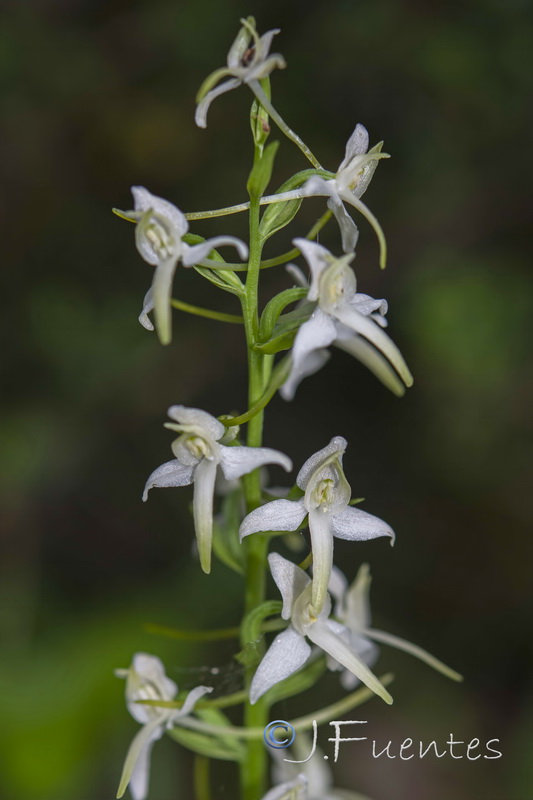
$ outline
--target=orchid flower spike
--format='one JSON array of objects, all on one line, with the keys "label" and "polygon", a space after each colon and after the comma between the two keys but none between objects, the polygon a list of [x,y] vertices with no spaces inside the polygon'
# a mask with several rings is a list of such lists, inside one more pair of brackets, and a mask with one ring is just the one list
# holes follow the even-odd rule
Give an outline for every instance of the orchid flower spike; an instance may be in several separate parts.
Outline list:
[{"label": "orchid flower spike", "polygon": [[346,627],[330,619],[331,601],[327,594],[320,614],[316,612],[312,598],[312,582],[303,570],[277,553],[271,553],[268,558],[272,575],[280,591],[283,600],[282,617],[291,623],[287,629],[277,635],[255,672],[250,688],[250,703],[253,704],[274,685],[284,680],[299,670],[309,660],[312,650],[306,638],[319,647],[332,658],[340,663],[387,703],[392,703],[392,697],[378,679],[348,644],[346,640]]},{"label": "orchid flower spike", "polygon": [[233,236],[216,236],[192,247],[182,240],[188,229],[188,223],[184,214],[170,202],[154,195],[142,186],[135,186],[131,189],[134,200],[134,210],[120,213],[125,217],[136,221],[136,246],[143,259],[156,268],[151,287],[145,298],[142,311],[139,320],[146,329],[154,330],[147,314],[155,308],[155,325],[161,344],[169,344],[172,338],[171,321],[171,298],[173,277],[178,264],[188,267],[205,262],[212,250],[220,246],[231,245],[236,248],[242,261],[247,258],[248,249],[245,243]]},{"label": "orchid flower spike", "polygon": [[[370,800],[359,793],[333,787],[333,778],[331,769],[327,764],[322,751],[319,747],[313,746],[310,738],[304,732],[299,732],[291,749],[291,759],[285,757],[287,750],[272,750],[274,760],[273,777],[275,783],[283,781],[283,786],[289,787],[296,792],[300,790],[301,794],[296,793],[295,797],[304,800]],[[311,750],[313,754],[312,758],[307,758]],[[269,800],[269,794],[263,800]],[[292,796],[287,794],[288,799]]]},{"label": "orchid flower spike", "polygon": [[[303,254],[310,268],[311,278],[307,300],[316,302],[317,306],[309,319],[301,325],[295,338],[291,354],[292,365],[289,375],[280,392],[284,399],[291,401],[301,380],[319,370],[329,358],[326,348],[333,344],[351,354],[369,368],[380,381],[396,395],[401,396],[413,382],[412,376],[398,348],[382,329],[388,325],[385,316],[388,309],[387,301],[356,292],[357,281],[350,264],[355,254],[336,258],[322,245],[299,238],[293,242]],[[298,277],[300,271],[292,269],[292,274]]]},{"label": "orchid flower spike", "polygon": [[388,535],[394,543],[394,532],[383,520],[350,505],[351,489],[342,469],[342,458],[347,446],[346,440],[342,437],[334,437],[327,446],[310,457],[303,465],[297,477],[296,483],[304,492],[304,496],[295,501],[284,499],[274,500],[252,511],[243,521],[240,527],[241,538],[260,531],[293,531],[298,529],[307,515],[310,533],[313,558],[313,577],[311,599],[314,614],[319,615],[322,611],[326,601],[333,560],[333,537],[354,541],[362,541]]},{"label": "orchid flower spike", "polygon": [[260,447],[228,446],[238,435],[238,427],[227,428],[217,419],[203,410],[176,405],[169,408],[168,414],[174,422],[164,424],[167,428],[177,432],[180,436],[171,444],[175,459],[165,463],[152,472],[146,483],[143,495],[144,502],[150,489],[194,485],[193,510],[195,529],[201,566],[205,573],[210,573],[213,520],[213,499],[217,469],[219,465],[225,478],[231,481],[266,464],[278,464],[288,471],[292,471],[292,462],[285,454],[273,449]]},{"label": "orchid flower spike", "polygon": [[358,228],[344,206],[345,202],[362,213],[374,228],[380,240],[381,250],[381,267],[385,266],[386,253],[384,235],[376,219],[360,199],[370,183],[379,160],[390,156],[381,152],[382,142],[368,151],[369,138],[367,130],[358,123],[347,143],[345,157],[333,179],[325,179],[319,176],[312,176],[303,186],[301,192],[303,196],[328,196],[328,207],[334,214],[341,232],[343,249],[346,254],[354,251],[358,236]]},{"label": "orchid flower spike", "polygon": [[191,713],[196,702],[204,695],[211,692],[212,688],[200,685],[188,693],[181,709],[167,708],[141,704],[139,700],[173,701],[179,689],[174,682],[166,676],[163,664],[156,656],[137,652],[129,669],[115,670],[117,677],[126,678],[126,702],[130,714],[143,726],[132,741],[126,757],[118,791],[117,798],[122,798],[128,784],[133,800],[145,800],[148,795],[151,750],[153,743],[162,737],[165,732]]},{"label": "orchid flower spike", "polygon": [[[212,101],[220,95],[238,87],[244,83],[250,84],[265,78],[276,68],[284,68],[286,64],[284,58],[279,54],[269,54],[273,38],[279,32],[279,28],[271,30],[260,37],[257,33],[253,16],[245,20],[241,20],[242,26],[228,53],[227,60],[227,66],[219,69],[210,74],[203,83],[197,95],[197,107],[195,117],[196,124],[201,128],[205,128],[208,109]],[[219,83],[220,80],[227,77],[226,81]]]},{"label": "orchid flower spike", "polygon": [[[362,564],[351,586],[339,569],[333,567],[329,586],[329,590],[335,601],[334,615],[343,624],[348,632],[347,640],[352,648],[367,665],[372,666],[378,658],[379,650],[372,640],[387,644],[409,653],[423,661],[452,680],[463,681],[462,676],[420,647],[398,637],[371,628],[371,617],[369,597],[371,578],[369,564]],[[344,669],[341,678],[342,687],[350,691],[359,683],[352,673]],[[327,665],[333,670],[342,670],[343,666],[332,658]]]}]

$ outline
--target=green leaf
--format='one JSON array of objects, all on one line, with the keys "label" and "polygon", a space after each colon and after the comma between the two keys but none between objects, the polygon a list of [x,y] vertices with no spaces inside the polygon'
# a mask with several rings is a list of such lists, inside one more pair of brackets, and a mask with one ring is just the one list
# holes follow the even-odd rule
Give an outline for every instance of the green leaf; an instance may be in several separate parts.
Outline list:
[{"label": "green leaf", "polygon": [[[208,708],[204,709],[199,709],[195,712],[199,719],[209,724],[224,727],[231,727],[231,722],[224,712],[217,708]],[[245,748],[242,742],[240,742],[233,736],[226,735],[222,734],[217,738],[229,748],[233,749],[241,758],[245,753]]]},{"label": "green leaf", "polygon": [[298,212],[303,201],[302,199],[295,199],[284,202],[274,203],[268,206],[262,217],[259,228],[259,232],[263,243],[274,234],[289,224],[294,218]]},{"label": "green leaf", "polygon": [[283,605],[281,601],[265,601],[247,614],[243,621],[241,628],[241,643],[245,646],[249,643],[255,643],[259,641],[261,637],[261,627],[264,620],[270,616],[280,615]]},{"label": "green leaf", "polygon": [[[259,231],[263,243],[275,233],[290,223],[296,215],[302,203],[302,199],[294,199],[286,202],[274,203],[268,206],[263,215],[260,224]],[[312,169],[308,169],[299,172],[293,175],[276,190],[276,194],[287,192],[301,187],[311,176],[318,175],[325,178],[335,177],[333,173],[324,170]]]},{"label": "green leaf", "polygon": [[270,181],[274,164],[275,156],[279,146],[279,142],[273,142],[267,146],[260,158],[256,160],[250,174],[247,184],[247,190],[251,199],[259,199],[264,192]]},{"label": "green leaf", "polygon": [[186,728],[182,728],[176,726],[168,731],[169,736],[186,748],[200,755],[221,760],[234,761],[239,762],[244,760],[245,754],[244,748],[235,737],[230,745],[229,740],[217,738]]},{"label": "green leaf", "polygon": [[290,304],[303,299],[309,291],[305,288],[292,288],[281,292],[272,298],[265,307],[261,316],[259,334],[261,341],[267,341],[272,335],[273,330],[283,310]]},{"label": "green leaf", "polygon": [[254,350],[264,353],[273,354],[290,348],[300,327],[309,317],[314,309],[316,304],[312,303],[305,303],[293,311],[283,315],[279,319],[273,330],[271,338],[264,342],[260,342],[254,346]]},{"label": "green leaf", "polygon": [[[193,266],[196,272],[219,288],[237,295],[242,295],[244,291],[244,287],[240,279],[233,270],[217,267],[212,270],[207,267]],[[184,235],[183,240],[188,244],[193,245],[205,242],[206,238],[196,234],[188,233]],[[226,264],[225,260],[218,251],[213,250],[208,260],[212,260],[214,264]]]}]

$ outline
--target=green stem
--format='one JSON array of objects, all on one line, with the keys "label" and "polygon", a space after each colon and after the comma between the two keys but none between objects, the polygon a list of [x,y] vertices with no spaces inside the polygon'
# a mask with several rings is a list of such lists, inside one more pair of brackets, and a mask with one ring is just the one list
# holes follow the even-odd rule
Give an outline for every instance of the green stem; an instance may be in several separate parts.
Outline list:
[{"label": "green stem", "polygon": [[[258,293],[262,246],[259,233],[260,213],[260,198],[251,197],[249,218],[250,252],[243,305],[243,314],[248,352],[249,390],[248,407],[252,408],[261,400],[268,375],[264,355],[254,350],[259,334]],[[268,538],[259,534],[247,538],[243,545],[245,549],[245,598],[244,617],[264,601],[266,593],[266,578],[265,569],[268,544]],[[266,791],[267,769],[268,764],[266,750],[261,740],[250,740],[247,745],[247,755],[241,766],[242,800],[260,800]],[[262,699],[252,706],[248,701],[244,707],[244,728],[263,728],[267,725],[268,705]],[[259,469],[244,477],[243,481],[247,510],[251,511],[261,504],[261,490]],[[247,446],[258,447],[262,445],[263,421],[264,413],[262,409],[248,421],[247,434]],[[248,692],[255,669],[255,665],[247,668],[245,676],[245,688]],[[256,145],[254,163],[260,158],[260,150]]]},{"label": "green stem", "polygon": [[194,762],[194,778],[195,800],[211,800],[211,796],[209,774],[209,760],[206,756],[196,755]]},{"label": "green stem", "polygon": [[250,421],[264,410],[276,392],[282,385],[289,375],[291,363],[289,358],[287,357],[279,362],[274,370],[270,381],[266,389],[261,397],[254,406],[242,415],[235,417],[225,417],[220,420],[226,427],[241,425]]},{"label": "green stem", "polygon": [[210,319],[230,323],[242,324],[243,320],[242,316],[207,309],[193,305],[172,298],[171,304],[174,308],[191,314]]}]

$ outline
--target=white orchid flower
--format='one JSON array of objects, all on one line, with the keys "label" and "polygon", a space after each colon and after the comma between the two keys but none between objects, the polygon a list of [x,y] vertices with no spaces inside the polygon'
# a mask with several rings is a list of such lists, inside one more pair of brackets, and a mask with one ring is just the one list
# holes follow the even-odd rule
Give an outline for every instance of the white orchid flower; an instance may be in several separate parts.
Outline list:
[{"label": "white orchid flower", "polygon": [[296,672],[308,661],[312,651],[307,639],[352,672],[367,686],[388,703],[392,703],[392,698],[383,685],[345,640],[346,630],[344,626],[330,619],[331,601],[327,593],[321,612],[317,614],[312,599],[312,581],[303,570],[277,553],[271,553],[268,558],[272,575],[281,593],[283,601],[282,618],[291,621],[290,626],[276,637],[256,670],[250,688],[250,702],[254,704],[270,688]]},{"label": "white orchid flower", "polygon": [[177,685],[166,676],[163,664],[156,656],[138,652],[134,657],[130,669],[115,670],[117,677],[126,678],[126,702],[129,711],[136,721],[143,726],[133,740],[127,754],[120,782],[117,798],[122,797],[128,785],[134,800],[145,800],[148,794],[151,749],[154,742],[161,738],[165,732],[191,713],[196,702],[204,695],[211,692],[212,688],[204,686],[198,686],[189,693],[180,709],[166,708],[142,704],[136,701],[145,700],[174,701],[178,691]]},{"label": "white orchid flower", "polygon": [[[354,581],[350,587],[344,575],[337,567],[333,566],[328,590],[335,601],[334,616],[346,627],[349,644],[366,664],[370,667],[376,662],[379,654],[379,648],[362,632],[369,628],[371,620],[369,597],[371,578],[368,564],[363,564],[360,568]],[[359,683],[358,679],[335,660],[331,659],[327,663],[331,670],[342,670],[341,681],[343,688],[349,691],[354,689]]]},{"label": "white orchid flower", "polygon": [[307,781],[304,775],[300,774],[294,779],[278,785],[273,788],[264,796],[262,800],[308,800],[308,794],[307,790],[308,786]]},{"label": "white orchid flower", "polygon": [[[329,590],[335,601],[334,616],[344,625],[347,632],[347,640],[350,646],[368,666],[373,666],[379,654],[379,649],[372,640],[387,644],[411,654],[451,679],[462,682],[462,676],[423,649],[405,640],[382,631],[371,629],[371,615],[369,597],[371,578],[369,564],[362,564],[353,583],[349,586],[347,580],[341,571],[334,566],[329,585]],[[345,689],[350,690],[356,687],[358,682],[353,674],[344,669],[341,677],[341,683]],[[341,663],[331,660],[328,664],[329,668],[335,670],[343,669]]]},{"label": "white orchid flower", "polygon": [[310,457],[303,465],[297,477],[296,484],[306,493],[298,500],[279,499],[268,503],[252,511],[243,521],[240,527],[241,538],[260,531],[293,531],[298,529],[307,515],[313,556],[313,572],[312,603],[315,614],[320,614],[326,600],[333,560],[333,537],[354,541],[362,541],[388,535],[394,543],[394,532],[383,520],[350,505],[351,489],[342,470],[342,458],[347,446],[346,440],[342,437],[334,437],[327,446]]},{"label": "white orchid flower", "polygon": [[344,203],[347,203],[361,212],[373,226],[381,241],[382,253],[384,253],[384,239],[379,223],[360,199],[370,182],[380,159],[390,157],[386,154],[381,152],[382,142],[368,152],[369,137],[364,125],[357,124],[346,146],[345,157],[333,179],[325,179],[319,176],[312,176],[301,189],[302,197],[325,196],[329,198],[327,205],[335,216],[341,232],[343,249],[346,254],[354,251],[358,236],[357,226],[346,210]]},{"label": "white orchid flower", "polygon": [[168,415],[175,421],[164,425],[181,435],[171,444],[175,459],[165,463],[152,472],[146,483],[143,495],[144,502],[150,489],[194,485],[193,510],[195,529],[201,566],[205,573],[210,573],[213,520],[213,499],[217,470],[219,466],[227,480],[238,478],[266,464],[278,464],[288,471],[292,470],[292,462],[285,454],[273,449],[260,447],[226,446],[237,436],[238,428],[234,427],[227,428],[217,419],[203,410],[176,405],[169,408]]},{"label": "white orchid flower", "polygon": [[[321,749],[313,745],[309,737],[303,732],[299,732],[288,756],[286,750],[274,750],[271,754],[275,757],[273,775],[275,783],[283,781],[283,786],[292,787],[295,792],[301,787],[301,795],[295,795],[303,800],[370,800],[359,793],[333,787],[333,780],[332,771],[325,761],[324,755]],[[263,800],[269,800],[268,794]]]},{"label": "white orchid flower", "polygon": [[155,267],[151,288],[144,300],[144,306],[139,319],[142,325],[152,331],[153,326],[147,316],[150,310],[155,309],[155,325],[161,344],[168,344],[171,340],[171,304],[172,284],[175,271],[179,263],[187,268],[204,262],[214,248],[230,244],[236,248],[242,261],[247,258],[248,249],[245,243],[233,236],[219,236],[209,239],[202,243],[192,246],[183,241],[183,236],[188,232],[188,223],[184,214],[170,202],[154,195],[142,186],[135,186],[131,189],[134,200],[134,210],[120,213],[125,217],[136,221],[136,246],[143,259]]},{"label": "white orchid flower", "polygon": [[[208,110],[211,103],[215,98],[238,87],[243,83],[250,84],[253,91],[258,81],[266,77],[276,68],[284,68],[286,64],[284,58],[279,54],[269,54],[273,38],[278,33],[279,29],[270,30],[261,37],[257,34],[253,17],[246,20],[241,20],[242,26],[228,53],[227,60],[227,66],[219,69],[209,75],[202,85],[197,96],[197,107],[195,117],[196,124],[202,128],[206,127],[206,119]],[[224,78],[229,78],[222,83],[218,82]]]},{"label": "white orchid flower", "polygon": [[[311,279],[307,300],[317,302],[317,306],[309,319],[301,325],[295,338],[291,353],[291,371],[280,392],[284,399],[291,401],[301,380],[319,370],[329,358],[326,348],[333,344],[351,354],[369,368],[377,378],[395,394],[401,396],[413,382],[412,376],[398,348],[383,330],[387,323],[385,317],[388,307],[386,300],[374,298],[356,291],[357,281],[350,264],[355,254],[336,258],[325,247],[305,239],[295,239],[294,243],[305,257],[311,271]],[[292,269],[291,273],[301,283],[301,271]]]}]

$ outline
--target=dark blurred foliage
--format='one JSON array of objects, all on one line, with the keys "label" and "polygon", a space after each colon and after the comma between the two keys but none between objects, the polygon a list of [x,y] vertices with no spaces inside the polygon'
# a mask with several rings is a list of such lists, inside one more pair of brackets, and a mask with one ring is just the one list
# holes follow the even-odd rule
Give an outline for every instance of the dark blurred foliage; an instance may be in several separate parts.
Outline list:
[{"label": "dark blurred foliage", "polygon": [[[380,166],[365,199],[386,227],[391,255],[388,270],[379,273],[375,238],[363,220],[356,264],[360,290],[391,301],[390,329],[415,374],[415,385],[401,402],[389,395],[362,367],[339,352],[321,374],[304,382],[293,405],[274,399],[266,427],[266,443],[290,452],[296,465],[338,433],[351,441],[344,465],[356,495],[368,498],[364,507],[390,521],[398,533],[397,545],[336,543],[337,559],[351,576],[362,559],[372,560],[375,625],[420,643],[465,674],[465,685],[452,684],[409,657],[387,649],[379,668],[395,670],[395,705],[386,709],[378,700],[354,712],[380,740],[500,738],[502,760],[374,760],[357,749],[338,763],[338,784],[358,788],[377,800],[526,800],[533,780],[528,772],[527,679],[529,666],[531,550],[528,532],[531,468],[527,455],[531,279],[525,248],[530,231],[530,108],[533,45],[531,5],[524,0],[284,2],[141,0],[3,0],[1,29],[3,236],[3,301],[2,520],[0,795],[8,800],[102,800],[113,797],[127,746],[137,727],[127,714],[113,668],[127,666],[135,649],[158,653],[183,689],[206,679],[197,666],[218,666],[220,691],[237,688],[240,677],[229,648],[197,649],[145,633],[143,622],[202,628],[238,623],[241,587],[221,565],[203,577],[191,555],[190,490],[155,492],[144,507],[139,496],[148,472],[170,456],[170,435],[162,427],[167,406],[177,402],[221,413],[245,408],[244,349],[240,329],[175,313],[173,345],[164,349],[136,321],[151,273],[134,248],[132,226],[111,216],[111,206],[130,207],[129,185],[142,184],[188,211],[242,201],[250,154],[247,116],[251,98],[245,87],[214,102],[205,132],[193,126],[194,95],[204,76],[223,63],[241,15],[255,13],[260,31],[281,26],[276,44],[290,68],[273,76],[274,103],[329,168],[335,169],[354,124],[361,120],[394,157]],[[189,757],[166,739],[157,746],[153,761],[152,800],[191,797]],[[175,295],[190,301],[236,312],[235,301],[208,288],[193,271],[179,271]],[[322,201],[312,200],[269,252],[280,251],[321,213]],[[311,693],[280,709],[280,716],[305,712],[339,695],[332,675],[318,701]],[[306,164],[283,140],[274,184]],[[197,232],[245,234],[245,217],[195,225]],[[214,798],[233,798],[233,770],[218,770]],[[265,275],[265,298],[289,283],[282,269]],[[338,250],[338,232],[331,226],[321,240]]]}]

